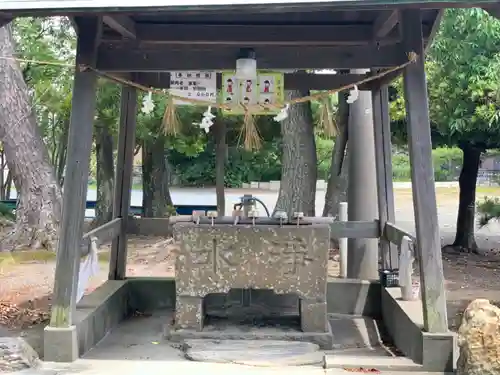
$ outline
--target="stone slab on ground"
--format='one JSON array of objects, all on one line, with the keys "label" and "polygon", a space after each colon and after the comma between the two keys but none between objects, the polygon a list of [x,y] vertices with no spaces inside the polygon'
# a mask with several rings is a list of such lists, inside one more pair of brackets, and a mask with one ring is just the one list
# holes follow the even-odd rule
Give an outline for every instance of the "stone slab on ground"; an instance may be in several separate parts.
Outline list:
[{"label": "stone slab on ground", "polygon": [[318,345],[306,342],[295,342],[270,340],[198,340],[185,340],[183,347],[186,358],[193,361],[223,363],[229,363],[263,367],[283,366],[323,365],[324,353],[320,351]]},{"label": "stone slab on ground", "polygon": [[327,332],[303,332],[291,330],[287,331],[276,329],[264,329],[256,328],[252,330],[237,329],[240,327],[235,327],[229,330],[209,330],[199,331],[187,329],[174,329],[169,325],[164,325],[164,335],[166,339],[175,342],[183,342],[186,340],[200,339],[205,340],[259,340],[264,342],[270,340],[287,341],[291,343],[296,342],[308,342],[318,344],[321,349],[331,349],[333,345],[333,336],[331,330]]},{"label": "stone slab on ground", "polygon": [[24,339],[17,337],[0,337],[0,373],[5,372],[13,372],[27,369],[38,365],[38,354],[26,343]]}]

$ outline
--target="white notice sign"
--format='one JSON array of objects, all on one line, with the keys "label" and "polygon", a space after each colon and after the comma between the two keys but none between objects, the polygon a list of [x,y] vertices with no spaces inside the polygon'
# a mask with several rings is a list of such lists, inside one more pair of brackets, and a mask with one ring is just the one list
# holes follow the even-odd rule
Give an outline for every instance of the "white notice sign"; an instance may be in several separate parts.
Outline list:
[{"label": "white notice sign", "polygon": [[[173,72],[170,72],[170,93],[177,96],[202,100],[212,103],[216,103],[217,99],[216,72],[210,71],[177,71]],[[191,103],[178,100],[174,103],[177,105],[193,105]]]}]

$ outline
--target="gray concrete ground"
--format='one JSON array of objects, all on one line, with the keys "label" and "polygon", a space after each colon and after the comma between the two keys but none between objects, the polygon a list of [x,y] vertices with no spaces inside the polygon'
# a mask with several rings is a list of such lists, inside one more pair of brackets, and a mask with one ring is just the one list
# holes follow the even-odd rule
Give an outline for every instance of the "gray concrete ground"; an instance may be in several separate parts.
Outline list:
[{"label": "gray concrete ground", "polygon": [[[24,370],[16,373],[20,375],[64,375],[68,374],[95,375],[99,374],[114,375],[136,375],[170,373],[178,373],[208,375],[233,375],[237,373],[241,375],[274,375],[285,371],[290,375],[346,375],[353,372],[340,368],[323,369],[319,366],[279,367],[259,367],[242,365],[187,361],[180,350],[162,338],[163,326],[170,316],[170,312],[157,312],[154,316],[132,318],[121,325],[106,337],[98,346],[93,349],[83,358],[71,364],[64,364],[44,363],[37,369]],[[365,363],[372,364],[373,368],[377,367],[378,359],[383,358],[391,362],[398,363],[400,359],[389,355],[387,351],[377,343],[377,334],[372,322],[361,323],[354,318],[352,324],[343,324],[343,328],[334,323],[332,327],[340,340],[347,340],[351,346],[353,337],[358,337],[362,340],[355,343],[361,346],[371,346],[367,348],[352,348],[341,351],[329,351],[325,353],[337,358],[341,356],[358,357],[360,367]],[[402,374],[395,371],[381,371],[383,375]],[[412,372],[412,374],[429,374],[424,372]],[[406,359],[401,358],[403,365]]]}]

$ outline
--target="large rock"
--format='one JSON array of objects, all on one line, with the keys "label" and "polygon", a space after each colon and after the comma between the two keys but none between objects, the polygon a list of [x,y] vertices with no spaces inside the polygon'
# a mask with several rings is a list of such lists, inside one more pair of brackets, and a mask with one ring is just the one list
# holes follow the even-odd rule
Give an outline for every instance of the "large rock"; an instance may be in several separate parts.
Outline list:
[{"label": "large rock", "polygon": [[11,372],[23,370],[28,368],[35,367],[38,363],[38,355],[22,338],[12,337],[0,337],[0,373],[5,372]]},{"label": "large rock", "polygon": [[460,350],[460,355],[458,360],[457,371],[457,375],[500,375],[500,309],[484,299],[477,299],[470,304],[465,311],[459,331],[458,343]]}]

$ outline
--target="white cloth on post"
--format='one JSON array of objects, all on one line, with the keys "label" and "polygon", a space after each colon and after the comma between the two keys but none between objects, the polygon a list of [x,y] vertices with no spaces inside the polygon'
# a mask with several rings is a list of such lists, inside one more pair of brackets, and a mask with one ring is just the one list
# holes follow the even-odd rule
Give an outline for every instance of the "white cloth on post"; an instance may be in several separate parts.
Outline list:
[{"label": "white cloth on post", "polygon": [[78,282],[76,303],[78,303],[83,297],[86,289],[89,283],[90,279],[98,273],[99,269],[98,259],[97,238],[93,236],[90,240],[90,250],[88,255],[80,265],[79,275]]}]

